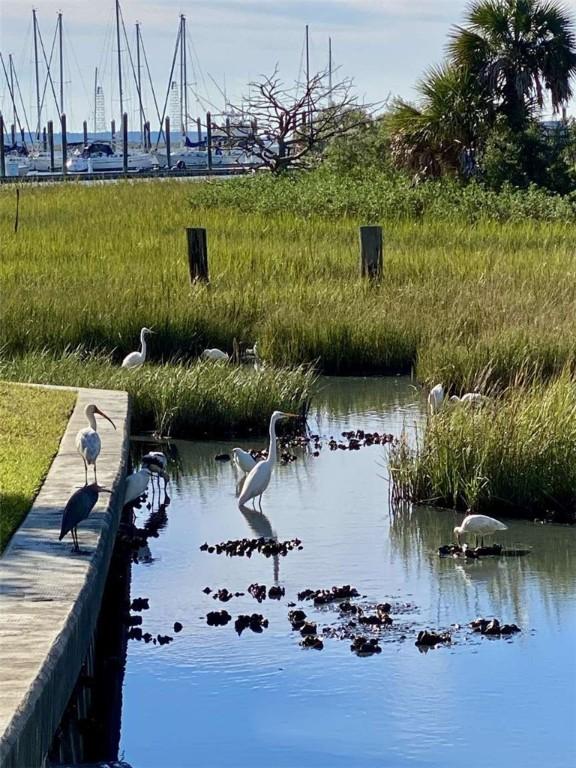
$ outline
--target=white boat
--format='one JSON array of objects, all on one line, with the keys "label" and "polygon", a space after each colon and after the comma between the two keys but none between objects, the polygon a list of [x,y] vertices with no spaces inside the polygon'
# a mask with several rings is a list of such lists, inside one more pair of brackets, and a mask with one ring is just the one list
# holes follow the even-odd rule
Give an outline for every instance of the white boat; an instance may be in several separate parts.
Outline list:
[{"label": "white boat", "polygon": [[6,177],[12,177],[12,178],[24,176],[29,172],[30,168],[27,156],[16,154],[9,154],[5,156],[5,173]]},{"label": "white boat", "polygon": [[[174,169],[208,168],[208,153],[206,149],[191,147],[180,147],[170,151],[170,167]],[[259,161],[241,148],[237,147],[229,149],[225,149],[215,146],[212,150],[212,167],[246,165],[256,165]],[[156,152],[160,167],[167,167],[167,157],[165,148]]]},{"label": "white boat", "polygon": [[[68,160],[66,166],[70,173],[82,173],[86,172],[95,173],[106,171],[123,171],[123,153],[115,151],[110,142],[100,141],[94,141],[76,150]],[[151,170],[159,164],[156,157],[146,152],[128,152],[128,171],[136,171]]]}]

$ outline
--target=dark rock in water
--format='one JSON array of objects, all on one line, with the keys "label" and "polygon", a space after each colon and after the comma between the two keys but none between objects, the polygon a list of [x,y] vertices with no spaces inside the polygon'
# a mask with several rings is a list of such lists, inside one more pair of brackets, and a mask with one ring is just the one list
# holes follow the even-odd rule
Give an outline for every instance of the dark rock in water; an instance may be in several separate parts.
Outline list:
[{"label": "dark rock in water", "polygon": [[305,622],[300,629],[301,636],[312,635],[317,635],[317,625],[313,623],[309,622]]},{"label": "dark rock in water", "polygon": [[300,610],[293,610],[288,612],[288,618],[292,625],[292,629],[297,631],[301,629],[304,625],[306,620],[306,615],[304,611]]},{"label": "dark rock in water", "polygon": [[357,614],[361,610],[357,605],[353,604],[348,601],[343,601],[345,602],[340,603],[338,607],[341,612],[346,614],[348,613],[353,614]]},{"label": "dark rock in water", "polygon": [[125,623],[129,626],[136,626],[141,625],[143,620],[141,616],[128,616]]},{"label": "dark rock in water", "polygon": [[166,635],[162,635],[158,634],[157,637],[158,644],[163,645],[168,644],[173,641],[173,637]]},{"label": "dark rock in water", "polygon": [[142,635],[142,639],[147,643],[149,643],[152,639],[152,635],[148,632],[147,632]]},{"label": "dark rock in water", "polygon": [[173,628],[173,629],[175,633],[179,633],[183,628],[183,625],[179,622],[175,622]]},{"label": "dark rock in water", "polygon": [[391,604],[387,602],[383,603],[381,603],[376,605],[376,611],[380,614],[389,614],[391,610]]},{"label": "dark rock in water", "polygon": [[203,543],[205,544],[200,545],[199,549],[202,551],[207,551],[209,546],[207,543]]},{"label": "dark rock in water", "polygon": [[266,586],[255,583],[249,586],[247,592],[253,597],[260,603],[266,599]]},{"label": "dark rock in water", "polygon": [[214,457],[216,461],[225,462],[230,461],[231,459],[230,455],[227,453],[221,453],[223,454],[218,454]]},{"label": "dark rock in water", "polygon": [[415,645],[420,646],[433,647],[439,644],[451,642],[451,635],[447,632],[439,633],[427,630],[423,630],[419,632]]},{"label": "dark rock in water", "polygon": [[149,609],[149,598],[135,598],[130,605],[130,609],[134,611],[140,611]]},{"label": "dark rock in water", "polygon": [[134,639],[139,641],[141,640],[143,636],[142,629],[139,627],[135,627],[130,630],[127,634],[128,639]]},{"label": "dark rock in water", "polygon": [[218,600],[224,602],[228,602],[234,595],[225,588],[223,588],[216,591],[213,595],[213,599]]},{"label": "dark rock in water", "polygon": [[268,591],[268,598],[278,600],[285,595],[285,588],[277,586],[271,586]]},{"label": "dark rock in water", "polygon": [[319,650],[323,649],[324,645],[322,640],[318,637],[313,635],[308,635],[303,638],[300,642],[300,646],[307,648],[311,648]]},{"label": "dark rock in water", "polygon": [[501,625],[498,619],[494,618],[490,620],[483,618],[478,618],[469,623],[469,625],[474,631],[479,632],[484,635],[491,636],[510,635],[521,631],[519,627],[515,624],[507,624]]},{"label": "dark rock in water", "polygon": [[367,638],[359,636],[354,639],[350,647],[355,654],[359,656],[366,656],[381,653],[381,647],[380,647],[377,639],[373,638]]},{"label": "dark rock in water", "polygon": [[[210,594],[212,591],[213,590],[209,587],[205,587],[202,591],[206,594]],[[206,544],[206,548],[207,550],[207,546]],[[199,548],[202,549],[202,548],[203,547]]]},{"label": "dark rock in water", "polygon": [[218,555],[223,553],[229,556],[243,556],[250,557],[255,550],[267,557],[279,555],[285,556],[290,551],[294,549],[302,549],[302,542],[297,538],[291,540],[281,541],[271,538],[261,537],[257,539],[246,539],[232,540],[211,546],[207,544],[200,545],[200,551],[216,552]]},{"label": "dark rock in water", "polygon": [[313,599],[315,605],[323,605],[338,600],[346,600],[352,597],[359,597],[358,591],[349,585],[345,585],[340,587],[334,586],[330,589],[306,590],[298,595],[298,600]]},{"label": "dark rock in water", "polygon": [[241,635],[245,628],[249,628],[256,633],[261,633],[263,629],[268,627],[269,623],[267,619],[266,619],[260,614],[253,613],[252,615],[239,615],[235,622],[235,628],[238,634]]},{"label": "dark rock in water", "polygon": [[209,612],[206,617],[207,624],[211,626],[222,626],[227,624],[232,618],[230,614],[226,610],[217,611]]}]

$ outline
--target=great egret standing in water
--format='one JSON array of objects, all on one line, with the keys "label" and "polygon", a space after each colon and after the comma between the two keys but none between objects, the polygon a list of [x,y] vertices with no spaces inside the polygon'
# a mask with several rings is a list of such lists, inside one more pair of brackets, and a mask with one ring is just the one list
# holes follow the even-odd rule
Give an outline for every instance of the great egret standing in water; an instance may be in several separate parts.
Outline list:
[{"label": "great egret standing in water", "polygon": [[247,476],[238,500],[239,507],[242,508],[249,500],[253,501],[253,508],[255,511],[255,499],[259,496],[259,506],[261,512],[261,499],[262,495],[267,488],[271,478],[272,471],[277,460],[276,437],[276,423],[280,420],[291,417],[298,417],[297,414],[274,411],[271,417],[269,428],[270,441],[267,459],[256,464]]},{"label": "great egret standing in water", "polygon": [[95,415],[96,413],[108,420],[116,430],[114,422],[94,404],[87,404],[85,410],[85,415],[90,426],[79,431],[76,437],[76,447],[83,459],[85,467],[85,483],[87,486],[88,464],[94,465],[94,480],[97,484],[96,467],[96,461],[99,455],[101,448],[101,441],[97,431]]},{"label": "great egret standing in water", "polygon": [[428,404],[431,415],[437,413],[442,407],[444,401],[445,393],[442,384],[436,384],[430,391],[428,397]]},{"label": "great egret standing in water", "polygon": [[122,367],[127,368],[134,368],[139,367],[145,363],[147,347],[146,342],[146,335],[154,333],[153,331],[145,327],[141,329],[140,337],[141,347],[140,351],[135,351],[127,355],[122,362]]},{"label": "great egret standing in water", "polygon": [[499,521],[488,516],[476,514],[472,514],[465,517],[460,526],[454,527],[454,532],[457,536],[458,543],[460,543],[460,535],[468,533],[473,533],[476,537],[476,544],[478,541],[478,537],[481,536],[481,543],[483,547],[483,539],[484,535],[488,535],[500,531],[507,530],[507,526]]}]

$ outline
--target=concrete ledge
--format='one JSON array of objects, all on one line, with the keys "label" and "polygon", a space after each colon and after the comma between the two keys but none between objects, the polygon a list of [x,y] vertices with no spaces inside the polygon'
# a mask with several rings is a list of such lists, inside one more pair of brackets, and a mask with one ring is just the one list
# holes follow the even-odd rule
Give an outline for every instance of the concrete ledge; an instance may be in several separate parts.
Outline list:
[{"label": "concrete ledge", "polygon": [[[41,766],[74,687],[95,628],[121,513],[129,448],[129,402],[127,392],[79,389],[76,405],[51,468],[31,510],[0,558],[0,767],[5,768],[29,768]],[[84,465],[74,445],[77,431],[85,426],[84,407],[93,401],[113,419],[117,427],[116,433],[107,421],[100,419],[98,427],[103,447],[98,462],[98,482],[113,491],[112,495],[102,494],[90,516],[79,528],[80,549],[88,554],[73,555],[70,535],[58,542],[62,511],[71,494],[84,484]]]}]

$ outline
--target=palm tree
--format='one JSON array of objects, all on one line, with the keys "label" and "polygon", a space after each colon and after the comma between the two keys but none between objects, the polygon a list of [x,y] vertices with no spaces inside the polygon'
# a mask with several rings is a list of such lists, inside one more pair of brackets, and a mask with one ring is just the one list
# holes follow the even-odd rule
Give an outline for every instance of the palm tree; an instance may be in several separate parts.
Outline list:
[{"label": "palm tree", "polygon": [[449,49],[454,65],[466,68],[483,83],[492,96],[495,105],[515,129],[521,128],[537,106],[542,109],[547,91],[554,111],[558,111],[572,95],[570,80],[576,72],[576,59],[574,27],[569,13],[554,0],[480,0],[471,4],[467,14],[467,27],[455,27]]},{"label": "palm tree", "polygon": [[476,87],[477,81],[468,70],[449,64],[443,64],[429,70],[416,87],[420,97],[417,107],[401,100],[397,101],[387,119],[387,124],[391,137],[391,151],[395,163],[423,177],[435,177],[447,172],[458,172],[462,170],[462,160],[467,153],[474,151],[486,125],[491,104],[484,93]]}]

